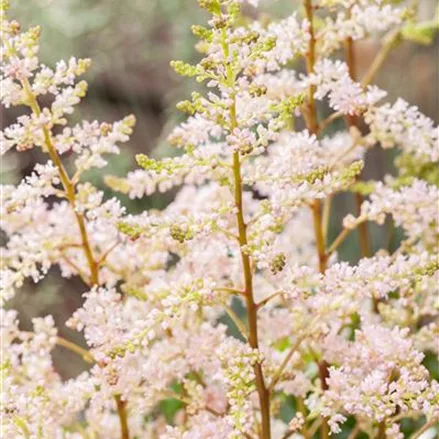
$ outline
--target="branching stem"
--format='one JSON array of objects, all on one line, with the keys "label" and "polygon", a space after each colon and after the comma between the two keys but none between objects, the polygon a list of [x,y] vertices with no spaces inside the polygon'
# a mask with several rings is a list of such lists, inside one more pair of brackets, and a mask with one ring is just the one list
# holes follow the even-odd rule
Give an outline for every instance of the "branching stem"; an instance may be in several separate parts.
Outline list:
[{"label": "branching stem", "polygon": [[225,304],[223,306],[227,313],[229,317],[238,329],[241,334],[244,338],[248,340],[249,337],[248,332],[244,324],[241,320],[236,314],[234,310],[229,306]]},{"label": "branching stem", "polygon": [[[99,273],[98,266],[94,258],[91,248],[86,228],[84,215],[76,210],[76,201],[75,186],[70,180],[67,172],[59,156],[53,143],[51,133],[47,127],[43,127],[43,133],[45,146],[50,157],[54,164],[57,168],[59,173],[61,182],[63,186],[68,200],[74,213],[79,229],[83,248],[90,270],[90,281],[91,285],[99,285]],[[30,108],[38,118],[41,114],[41,109],[35,96],[32,90],[27,77],[20,82],[26,94]]]},{"label": "branching stem", "polygon": [[[99,263],[94,258],[87,231],[84,215],[76,210],[76,195],[75,184],[71,181],[53,142],[51,133],[47,127],[43,127],[44,144],[52,161],[57,168],[59,173],[61,182],[65,191],[65,194],[74,213],[81,237],[81,241],[85,256],[89,265],[90,273],[89,286],[99,285]],[[129,439],[129,433],[127,421],[126,407],[126,401],[121,401],[119,396],[115,397],[121,428],[121,439]],[[41,114],[41,109],[35,95],[27,78],[20,81],[28,100],[28,104],[35,116],[39,117]],[[73,351],[78,353],[84,358],[90,359],[89,353],[78,346],[65,340],[61,342],[63,346]],[[80,275],[85,282],[84,275]]]},{"label": "branching stem", "polygon": [[[243,199],[243,190],[241,170],[241,164],[239,152],[235,151],[233,154],[233,164],[232,162],[234,188],[233,193],[236,210],[236,218],[238,230],[238,239],[240,247],[240,252],[243,270],[245,299],[248,323],[248,341],[250,346],[254,349],[259,349],[257,314],[257,306],[254,299],[253,284],[253,275],[250,257],[243,249],[247,244],[247,226],[244,220]],[[261,415],[261,429],[262,439],[271,439],[271,429],[269,392],[266,386],[261,364],[259,362],[254,365],[255,381],[260,405]],[[232,131],[238,127],[236,112],[236,102],[234,93],[232,90],[231,97],[232,103],[230,107],[230,130]],[[229,64],[226,69],[227,73],[227,81],[230,88],[233,89],[235,82],[235,76]],[[225,59],[229,58],[229,50],[226,33],[223,29],[222,36],[222,43]]]},{"label": "branching stem", "polygon": [[305,337],[305,334],[303,335],[297,339],[296,343],[290,348],[290,350],[286,356],[278,369],[274,375],[268,389],[270,393],[273,392],[274,388],[281,378],[284,371],[289,362],[299,347]]},{"label": "branching stem", "polygon": [[94,363],[95,360],[88,350],[74,343],[59,336],[58,336],[56,340],[56,344],[65,348],[75,353],[81,357],[82,359],[88,363]]},{"label": "branching stem", "polygon": [[282,291],[278,291],[274,293],[262,300],[257,304],[257,308],[259,309],[263,307],[269,302],[273,299],[285,293]]},{"label": "branching stem", "polygon": [[[259,349],[258,336],[257,311],[257,306],[254,300],[253,289],[253,277],[250,259],[249,255],[242,248],[247,245],[247,240],[246,225],[244,221],[242,198],[242,189],[241,168],[240,164],[239,153],[235,152],[233,156],[234,183],[235,189],[234,191],[235,205],[237,209],[236,217],[238,226],[241,257],[244,274],[245,296],[249,333],[248,339],[250,346],[254,349]],[[262,439],[271,439],[269,395],[269,391],[266,387],[261,364],[257,362],[254,367],[256,381],[256,385],[260,403],[262,424]]]}]

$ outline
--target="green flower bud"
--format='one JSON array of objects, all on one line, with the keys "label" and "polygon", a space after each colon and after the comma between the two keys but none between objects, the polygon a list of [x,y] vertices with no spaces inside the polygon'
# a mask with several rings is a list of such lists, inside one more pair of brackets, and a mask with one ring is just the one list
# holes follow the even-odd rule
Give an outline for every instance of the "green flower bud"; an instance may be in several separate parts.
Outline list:
[{"label": "green flower bud", "polygon": [[341,176],[342,180],[350,181],[356,178],[362,171],[364,166],[364,162],[360,160],[355,162],[354,162],[348,167],[342,171],[342,175]]},{"label": "green flower bud", "polygon": [[139,238],[143,231],[143,229],[139,226],[130,224],[123,222],[119,222],[117,225],[118,230],[122,233],[128,236],[133,240],[135,240]]},{"label": "green flower bud", "polygon": [[177,61],[171,61],[170,63],[170,67],[174,69],[176,73],[182,76],[191,77],[195,76],[197,73],[197,67],[184,62],[176,60]]},{"label": "green flower bud", "polygon": [[186,100],[185,101],[181,101],[177,103],[176,108],[180,111],[187,114],[191,115],[195,114],[196,110],[194,106],[190,101]]},{"label": "green flower bud", "polygon": [[202,39],[209,41],[212,39],[213,32],[211,30],[199,25],[193,25],[191,28],[192,33],[199,38]]},{"label": "green flower bud", "polygon": [[304,180],[312,184],[313,184],[319,180],[322,180],[329,171],[328,167],[324,166],[323,166],[314,170],[305,176],[304,175]]},{"label": "green flower bud", "polygon": [[185,243],[183,242],[189,240],[193,239],[193,235],[191,231],[189,230],[184,230],[180,225],[176,224],[175,224],[171,226],[170,230],[170,234],[173,239],[181,243]]},{"label": "green flower bud", "polygon": [[249,92],[252,96],[257,97],[259,97],[265,95],[267,91],[267,87],[265,85],[261,84],[262,85],[251,84],[249,88]]},{"label": "green flower bud", "polygon": [[119,347],[114,347],[109,353],[108,351],[108,356],[112,359],[114,359],[118,357],[123,358],[125,355],[127,350],[126,347],[118,346]]},{"label": "green flower bud", "polygon": [[217,15],[221,13],[221,9],[220,2],[217,0],[198,0],[199,6],[204,9],[213,14]]},{"label": "green flower bud", "polygon": [[377,184],[373,181],[359,181],[355,183],[350,187],[350,191],[356,193],[360,194],[364,196],[367,196],[374,192],[376,185]]},{"label": "green flower bud", "polygon": [[104,177],[104,181],[107,186],[114,191],[126,194],[128,193],[130,189],[130,185],[128,183],[126,179],[110,175],[108,175]]},{"label": "green flower bud", "polygon": [[279,253],[274,256],[270,263],[270,269],[273,274],[277,274],[283,270],[286,264],[286,255],[283,253]]},{"label": "green flower bud", "polygon": [[223,29],[227,27],[228,23],[227,18],[221,15],[213,18],[213,20],[211,21],[213,29]]}]

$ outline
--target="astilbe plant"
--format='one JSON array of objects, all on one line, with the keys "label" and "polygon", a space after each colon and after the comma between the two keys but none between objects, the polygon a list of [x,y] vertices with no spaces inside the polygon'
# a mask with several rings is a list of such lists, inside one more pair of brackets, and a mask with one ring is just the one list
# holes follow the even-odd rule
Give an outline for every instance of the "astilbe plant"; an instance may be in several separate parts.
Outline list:
[{"label": "astilbe plant", "polygon": [[[196,66],[173,61],[176,72],[205,83],[210,91],[178,104],[189,118],[171,133],[169,140],[182,154],[159,161],[140,154],[137,158],[140,168],[123,179],[106,175],[108,186],[136,198],[182,185],[174,201],[162,210],[129,215],[116,197],[108,199],[82,176],[88,169],[105,167],[107,154],[116,154],[134,129],[133,115],[113,124],[83,122],[68,128],[67,119],[86,92],[86,82],[77,80],[88,68],[89,60],[60,61],[53,70],[38,62],[39,27],[22,32],[18,23],[7,18],[7,3],[2,0],[2,104],[28,108],[2,135],[2,152],[39,148],[48,158],[17,186],[2,186],[2,228],[8,239],[2,251],[2,433],[4,438],[87,439],[195,439],[321,437],[417,438],[434,427],[439,415],[439,386],[423,362],[426,352],[438,353],[438,158],[437,131],[432,121],[401,99],[385,103],[385,92],[370,84],[391,48],[405,38],[428,43],[434,33],[435,22],[416,22],[415,6],[384,0],[303,0],[303,11],[274,22],[251,21],[240,13],[241,0],[198,0],[210,16],[208,27],[193,26],[203,58]],[[16,312],[6,305],[28,277],[39,283],[51,266],[58,266],[63,277],[79,276],[84,282],[84,304],[66,321],[68,326],[84,333],[88,350],[58,336],[52,316],[34,319],[32,333],[19,329]],[[359,179],[368,148],[398,148],[397,174],[378,182]],[[74,351],[90,364],[90,369],[76,378],[63,382],[52,364],[51,353],[56,344]],[[405,233],[400,245],[393,253],[384,247],[373,253],[367,222],[383,224],[387,217]],[[353,193],[359,210],[345,218],[334,241],[327,237],[333,197],[341,192]],[[378,35],[383,45],[363,78],[356,78],[355,46],[358,40]],[[337,249],[355,228],[359,230],[360,261],[354,266],[337,258]],[[346,120],[346,129],[326,136],[328,126],[338,118]],[[171,420],[162,414],[163,402],[179,402]],[[316,111],[322,100],[334,111],[324,120]],[[307,68],[302,75],[290,67],[302,64]]]}]

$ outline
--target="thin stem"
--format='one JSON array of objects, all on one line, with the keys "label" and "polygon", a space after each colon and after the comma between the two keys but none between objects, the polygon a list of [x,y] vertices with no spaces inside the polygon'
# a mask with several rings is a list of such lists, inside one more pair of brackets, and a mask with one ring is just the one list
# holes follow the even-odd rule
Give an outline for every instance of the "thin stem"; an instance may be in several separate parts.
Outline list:
[{"label": "thin stem", "polygon": [[312,207],[314,227],[319,263],[319,270],[322,274],[325,272],[327,265],[327,255],[325,249],[325,241],[322,224],[321,205],[321,200],[315,200]]},{"label": "thin stem", "polygon": [[[347,38],[345,44],[345,48],[346,60],[348,65],[350,77],[354,80],[356,79],[356,62],[355,49],[354,42],[352,38]],[[359,233],[360,243],[361,257],[370,257],[370,241],[366,222],[362,222],[359,226]],[[357,214],[360,215],[361,213],[361,206],[364,200],[362,194],[355,194],[355,198]],[[350,127],[354,127],[358,129],[358,119],[354,116],[349,116],[348,119],[348,124]],[[372,79],[373,75],[369,78]]]},{"label": "thin stem", "polygon": [[[74,212],[80,232],[82,244],[90,269],[90,281],[92,285],[97,285],[99,282],[99,273],[97,264],[93,256],[86,229],[84,215],[76,211],[75,204],[75,188],[70,180],[67,172],[60,158],[52,141],[51,134],[47,127],[42,127],[45,145],[51,159],[57,168],[60,175],[60,179],[66,193],[67,198]],[[21,81],[22,85],[27,97],[29,106],[37,117],[41,115],[41,109],[35,96],[32,90],[27,77]]]},{"label": "thin stem", "polygon": [[[171,390],[167,390],[161,393],[165,396],[169,398],[175,399],[181,402],[186,405],[190,405],[191,404],[191,400],[190,398],[183,395],[177,393]],[[214,409],[207,406],[203,408],[210,413],[217,417],[221,417],[223,415],[222,414]],[[202,383],[203,387],[205,387],[204,383],[203,385]]]},{"label": "thin stem", "polygon": [[330,124],[336,120],[341,118],[345,115],[343,113],[339,112],[335,112],[330,115],[319,124],[319,128],[318,133],[320,133],[326,129]]},{"label": "thin stem", "polygon": [[121,241],[117,241],[106,250],[97,261],[96,263],[99,268],[103,263],[104,263],[111,252],[121,244]]},{"label": "thin stem", "polygon": [[[306,66],[308,75],[314,72],[314,67],[316,58],[315,47],[316,40],[315,35],[314,29],[313,12],[313,6],[311,0],[304,0],[305,13],[306,17],[310,24],[309,31],[310,37],[308,45],[308,51],[306,55]],[[310,131],[315,134],[317,133],[319,128],[317,122],[315,101],[314,97],[315,91],[315,86],[311,85],[308,90],[308,127]]]},{"label": "thin stem", "polygon": [[249,337],[248,332],[244,324],[243,323],[231,307],[225,304],[223,306],[226,311],[228,315],[244,338],[248,340]]},{"label": "thin stem", "polygon": [[356,424],[354,428],[349,435],[347,439],[354,439],[358,436],[361,431],[361,430],[358,424]]},{"label": "thin stem", "polygon": [[70,341],[63,338],[57,335],[56,344],[65,348],[79,355],[85,361],[89,363],[94,363],[95,360],[89,351]]},{"label": "thin stem", "polygon": [[[369,234],[366,222],[361,222],[358,227],[359,231],[360,245],[361,256],[362,258],[366,257],[370,257],[371,254]],[[357,193],[355,195],[355,199],[357,215],[361,215],[361,205],[363,204],[364,198],[361,194]]]},{"label": "thin stem", "polygon": [[[360,253],[362,258],[367,258],[371,256],[370,238],[366,221],[364,221],[359,224],[358,229],[360,244]],[[360,216],[361,214],[361,207],[364,201],[364,196],[356,192],[355,199],[357,215]],[[372,308],[375,313],[379,315],[379,299],[374,296],[372,298]]]},{"label": "thin stem", "polygon": [[[253,349],[259,349],[258,336],[257,313],[257,307],[254,300],[253,291],[253,279],[249,254],[243,251],[243,247],[247,245],[246,225],[244,221],[242,198],[242,185],[240,161],[238,151],[233,154],[233,163],[235,190],[234,192],[235,202],[237,209],[236,219],[238,224],[239,238],[241,257],[244,273],[245,294],[249,331],[249,336],[248,340],[250,345]],[[269,398],[269,392],[266,387],[261,364],[257,363],[254,368],[256,379],[256,385],[260,403],[262,423],[262,437],[265,439],[271,439],[270,415]]]},{"label": "thin stem", "polygon": [[380,421],[378,428],[378,432],[375,438],[376,439],[385,439],[386,435],[386,425],[384,421],[382,421],[381,423]]},{"label": "thin stem", "polygon": [[120,424],[121,435],[121,439],[128,439],[130,438],[128,425],[127,418],[127,412],[126,408],[127,402],[122,400],[120,395],[115,395],[114,400],[115,398],[117,410],[119,418]]},{"label": "thin stem", "polygon": [[[319,272],[324,273],[327,266],[327,256],[325,250],[325,239],[323,229],[321,209],[321,200],[315,200],[312,206],[313,218],[319,262]],[[308,45],[308,51],[306,57],[306,66],[308,75],[313,74],[316,57],[315,48],[316,41],[314,31],[313,9],[312,0],[304,0],[305,13],[309,23],[309,29],[310,37]],[[315,87],[310,85],[308,92],[308,115],[307,122],[309,131],[314,134],[318,134],[319,130],[319,125],[317,121],[317,116],[314,98]],[[325,439],[329,437],[329,430],[326,418],[322,418],[321,438]],[[319,369],[323,368],[327,371],[327,363],[322,361],[319,365]],[[325,391],[324,382],[322,382],[322,387]]]},{"label": "thin stem", "polygon": [[322,420],[323,419],[320,418],[316,419],[314,423],[313,423],[308,431],[309,436],[311,439],[319,428],[322,422]]},{"label": "thin stem", "polygon": [[[349,73],[352,79],[355,80],[356,76],[356,56],[353,37],[348,37],[345,42],[345,48],[346,60],[348,65]],[[357,116],[353,115],[348,115],[347,118],[349,126],[358,126],[357,120]]]},{"label": "thin stem", "polygon": [[[86,362],[90,363],[94,363],[95,361],[94,357],[92,355],[87,349],[83,348],[75,343],[68,340],[60,336],[56,336],[56,344],[69,350],[75,353],[83,358]],[[31,332],[25,332],[30,335],[34,333]]]},{"label": "thin stem", "polygon": [[65,253],[61,252],[61,255],[65,262],[75,271],[76,271],[81,278],[84,283],[88,285],[90,282],[87,278],[86,274],[68,257]]},{"label": "thin stem", "polygon": [[72,248],[77,248],[75,249],[82,248],[82,242],[81,244],[75,243],[67,243],[69,244],[64,244],[57,247],[59,249],[57,250],[63,251]]},{"label": "thin stem", "polygon": [[327,241],[327,237],[328,233],[330,216],[333,197],[331,193],[327,198],[324,203],[323,210],[322,218],[323,238],[325,244],[326,246]]},{"label": "thin stem", "polygon": [[287,439],[291,437],[292,435],[296,433],[296,430],[290,430],[288,431],[283,435],[281,439]]},{"label": "thin stem", "polygon": [[[328,389],[327,379],[329,375],[328,366],[327,361],[323,360],[318,363],[319,372],[319,376],[321,384],[322,389],[325,393]],[[321,439],[325,439],[329,438],[329,427],[327,419],[324,417],[322,417],[321,432]]]},{"label": "thin stem", "polygon": [[[319,268],[321,272],[324,272],[326,268],[326,260],[324,236],[322,227],[321,204],[321,200],[315,200],[312,207],[314,222],[314,228],[316,237],[319,261]],[[315,46],[316,40],[314,30],[313,9],[312,0],[304,0],[304,5],[306,17],[310,24],[309,29],[310,37],[308,45],[308,50],[306,56],[306,65],[308,76],[314,72],[315,59],[316,61]],[[315,90],[315,86],[310,86],[308,90],[308,118],[307,122],[309,131],[314,134],[317,134],[318,130],[318,126],[316,109],[314,96]]]},{"label": "thin stem", "polygon": [[387,37],[386,42],[380,49],[371,64],[368,70],[364,76],[361,82],[362,87],[365,87],[371,83],[375,76],[382,66],[387,58],[390,52],[395,46],[398,42],[401,36],[399,28],[398,30],[394,31]]},{"label": "thin stem", "polygon": [[218,232],[222,233],[225,236],[234,241],[238,241],[239,240],[238,236],[235,235],[224,229],[220,227],[217,227]]},{"label": "thin stem", "polygon": [[26,439],[30,439],[31,438],[31,434],[27,426],[25,421],[20,417],[15,415],[13,419],[15,424],[20,428]]},{"label": "thin stem", "polygon": [[[75,184],[71,181],[52,141],[51,133],[47,127],[42,127],[45,146],[50,157],[54,164],[57,168],[60,175],[60,179],[64,189],[65,193],[70,205],[73,210],[80,233],[83,250],[89,266],[90,272],[90,280],[89,285],[99,285],[99,266],[93,255],[86,227],[84,215],[76,210],[76,203]],[[26,94],[30,108],[37,117],[41,115],[41,109],[34,93],[27,78],[20,81]],[[127,418],[125,406],[126,402],[122,401],[117,396],[115,397],[121,426],[121,439],[129,439],[129,432],[127,422]],[[67,348],[67,342],[63,345]]]},{"label": "thin stem", "polygon": [[229,293],[227,294],[234,295],[245,296],[245,292],[234,288],[224,287],[219,287],[214,289],[215,291]]},{"label": "thin stem", "polygon": [[345,149],[344,151],[334,158],[329,167],[331,170],[335,168],[343,158],[353,151],[359,146],[363,144],[362,143],[360,139],[356,139],[352,144],[352,145]]},{"label": "thin stem", "polygon": [[414,434],[411,438],[412,439],[417,439],[421,437],[424,432],[425,432],[432,427],[436,425],[439,421],[439,419],[432,419],[424,424],[423,427]]},{"label": "thin stem", "polygon": [[[307,415],[307,411],[306,406],[302,397],[297,397],[296,400],[297,406],[297,410],[302,414],[304,419],[306,420]],[[311,437],[308,430],[307,426],[307,422],[305,421],[302,427],[301,432],[304,438],[305,439],[310,439]]]},{"label": "thin stem", "polygon": [[258,310],[264,306],[270,301],[275,298],[285,293],[283,292],[285,291],[277,291],[264,299],[257,304],[257,308]]},{"label": "thin stem", "polygon": [[387,239],[387,243],[386,247],[389,254],[392,254],[392,249],[394,238],[395,238],[396,230],[395,224],[392,218],[390,218],[389,221],[387,230],[388,234]]},{"label": "thin stem", "polygon": [[274,388],[281,378],[284,371],[289,362],[305,337],[304,333],[296,342],[291,348],[287,355],[284,359],[277,371],[275,373],[272,379],[268,388],[269,393],[273,392]]},{"label": "thin stem", "polygon": [[327,251],[327,253],[328,257],[333,254],[336,250],[344,241],[347,237],[352,231],[352,229],[344,228],[335,239]]}]

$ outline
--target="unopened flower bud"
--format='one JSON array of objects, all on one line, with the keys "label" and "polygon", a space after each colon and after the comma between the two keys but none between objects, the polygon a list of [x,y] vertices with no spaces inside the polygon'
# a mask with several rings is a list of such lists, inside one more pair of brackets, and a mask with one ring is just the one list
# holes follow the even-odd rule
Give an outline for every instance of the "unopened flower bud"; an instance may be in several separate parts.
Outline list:
[{"label": "unopened flower bud", "polygon": [[279,253],[275,255],[275,257],[271,260],[270,265],[270,269],[273,274],[277,274],[283,270],[286,264],[286,255],[283,253]]}]

